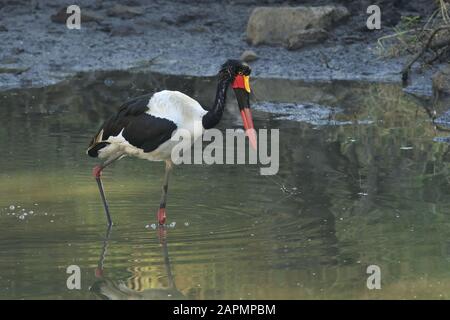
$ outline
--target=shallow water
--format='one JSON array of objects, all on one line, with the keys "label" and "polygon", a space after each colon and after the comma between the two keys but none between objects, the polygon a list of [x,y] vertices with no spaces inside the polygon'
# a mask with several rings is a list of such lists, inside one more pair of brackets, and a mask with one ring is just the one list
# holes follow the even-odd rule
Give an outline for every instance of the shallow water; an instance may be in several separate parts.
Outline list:
[{"label": "shallow water", "polygon": [[[54,87],[3,92],[0,96],[1,135],[0,188],[0,298],[28,299],[71,298],[169,299],[174,298],[205,299],[277,299],[450,298],[450,215],[448,145],[435,139],[439,135],[421,104],[394,85],[331,83],[314,86],[297,82],[254,80],[254,102],[270,101],[272,108],[254,112],[256,128],[280,128],[280,172],[275,176],[263,177],[256,165],[184,165],[176,168],[169,187],[168,212],[169,228],[156,231],[152,226],[158,206],[163,175],[163,164],[125,158],[104,171],[104,183],[115,225],[108,237],[105,217],[91,169],[97,163],[85,155],[86,146],[104,118],[128,97],[139,95],[151,88],[180,89],[205,103],[213,99],[214,83],[209,79],[177,78],[158,75],[117,73],[86,75]],[[295,105],[317,103],[338,110],[319,122],[307,121],[304,113],[295,113]],[[381,267],[381,290],[368,290],[366,269],[370,264]],[[81,269],[81,290],[68,290],[66,267],[77,264]],[[230,94],[230,106],[219,128],[240,127],[238,113]]]}]

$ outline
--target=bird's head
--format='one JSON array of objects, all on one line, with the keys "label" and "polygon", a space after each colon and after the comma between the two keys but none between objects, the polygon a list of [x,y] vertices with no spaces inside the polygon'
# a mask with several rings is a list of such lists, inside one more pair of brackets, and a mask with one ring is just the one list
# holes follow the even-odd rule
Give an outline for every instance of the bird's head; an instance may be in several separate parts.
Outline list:
[{"label": "bird's head", "polygon": [[251,146],[255,149],[257,144],[256,139],[256,134],[250,109],[250,85],[249,80],[251,69],[247,64],[237,60],[227,60],[222,66],[219,75],[222,79],[226,77],[232,80],[232,86],[238,103],[239,109],[243,122],[246,133],[249,138]]}]

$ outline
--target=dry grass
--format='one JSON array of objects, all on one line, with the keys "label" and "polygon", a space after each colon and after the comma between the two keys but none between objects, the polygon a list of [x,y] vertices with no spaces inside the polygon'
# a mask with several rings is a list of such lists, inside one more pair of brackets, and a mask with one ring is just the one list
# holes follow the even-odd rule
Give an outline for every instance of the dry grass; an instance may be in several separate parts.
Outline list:
[{"label": "dry grass", "polygon": [[413,57],[404,68],[404,79],[408,77],[407,73],[413,64],[420,59],[422,60],[422,66],[430,65],[437,61],[448,61],[450,54],[450,0],[435,0],[436,9],[429,17],[411,16],[403,16],[400,23],[394,28],[393,33],[379,38],[377,44],[379,54],[383,57],[392,57],[410,55]]}]

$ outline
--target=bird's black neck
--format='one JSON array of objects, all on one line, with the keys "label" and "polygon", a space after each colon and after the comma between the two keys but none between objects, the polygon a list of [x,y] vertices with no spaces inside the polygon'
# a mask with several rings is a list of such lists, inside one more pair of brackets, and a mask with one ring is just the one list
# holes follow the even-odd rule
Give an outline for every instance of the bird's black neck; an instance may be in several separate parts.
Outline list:
[{"label": "bird's black neck", "polygon": [[233,78],[227,76],[220,79],[217,88],[215,100],[213,107],[203,116],[202,121],[203,126],[206,130],[212,128],[218,124],[222,117],[226,101],[226,96],[228,88]]}]

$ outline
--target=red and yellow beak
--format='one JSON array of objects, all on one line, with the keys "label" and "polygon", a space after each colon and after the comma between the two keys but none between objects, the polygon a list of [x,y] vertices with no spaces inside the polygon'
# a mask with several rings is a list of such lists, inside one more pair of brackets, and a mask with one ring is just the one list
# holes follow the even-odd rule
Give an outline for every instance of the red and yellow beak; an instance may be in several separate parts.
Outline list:
[{"label": "red and yellow beak", "polygon": [[249,99],[250,91],[249,76],[241,75],[237,75],[232,85],[237,99],[246,134],[253,149],[257,150],[257,139],[252,116],[250,108]]},{"label": "red and yellow beak", "polygon": [[256,131],[254,127],[252,116],[250,109],[251,108],[244,108],[244,109],[240,111],[244,126],[246,134],[249,138],[250,144],[255,151],[257,148],[257,142]]},{"label": "red and yellow beak", "polygon": [[250,87],[249,80],[249,76],[241,75],[237,75],[232,85],[232,88],[235,89],[243,89],[249,93],[250,93]]}]

